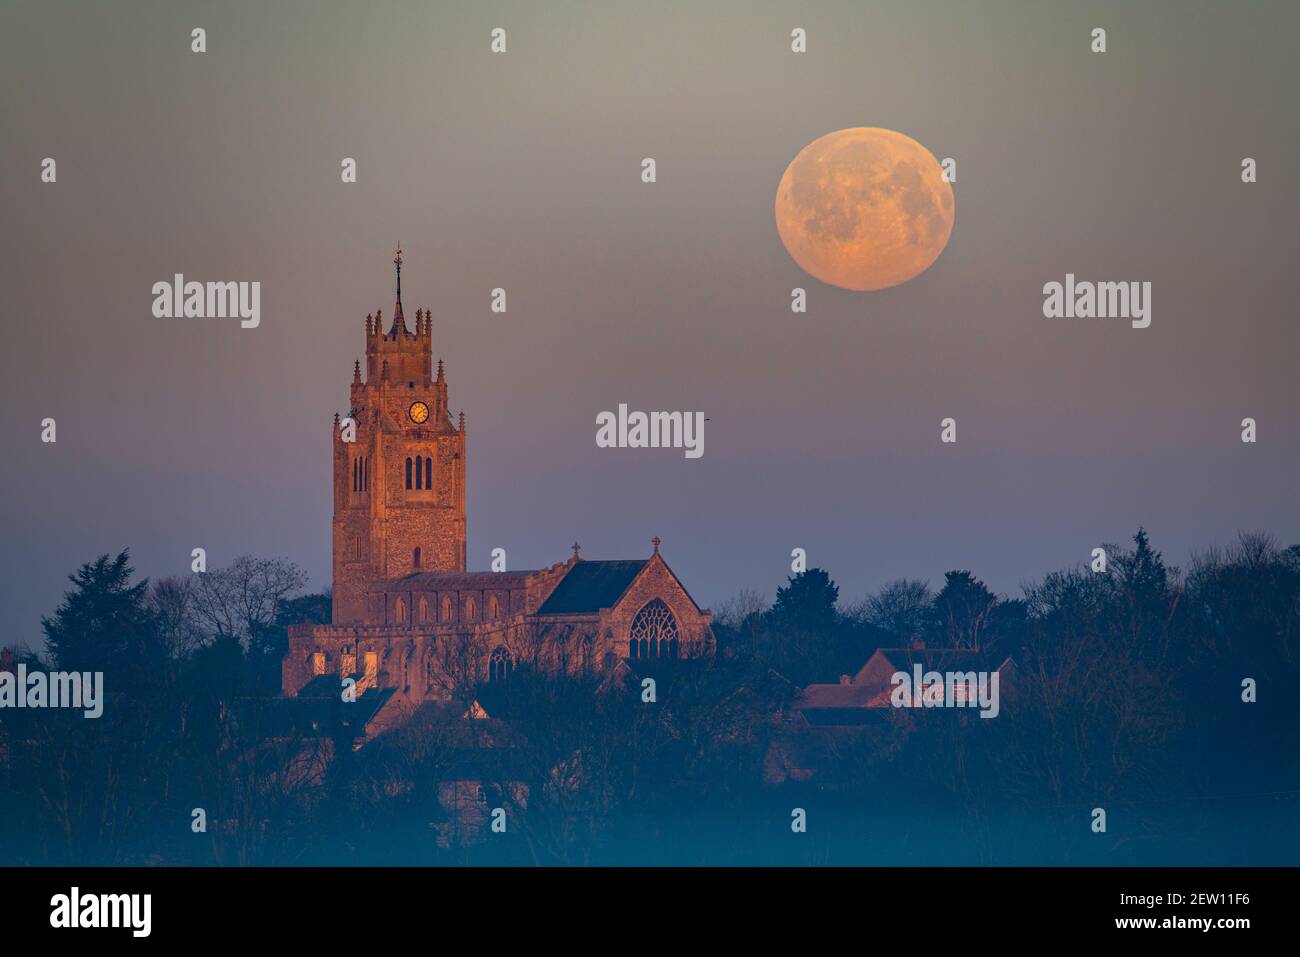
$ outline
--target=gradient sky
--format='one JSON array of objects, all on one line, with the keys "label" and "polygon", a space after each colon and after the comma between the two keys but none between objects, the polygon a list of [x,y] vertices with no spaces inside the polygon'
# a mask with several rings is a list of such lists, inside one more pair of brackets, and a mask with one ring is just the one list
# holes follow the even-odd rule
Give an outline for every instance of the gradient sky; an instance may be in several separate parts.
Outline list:
[{"label": "gradient sky", "polygon": [[[1297,334],[1297,6],[1293,3],[464,3],[6,3],[0,11],[0,288],[5,476],[0,504],[0,643],[39,644],[39,616],[52,610],[80,562],[129,545],[142,575],[188,574],[191,548],[204,546],[214,568],[242,553],[293,558],[320,588],[330,581],[330,424],[344,405],[367,311],[392,311],[392,248],[402,240],[406,311],[429,305],[454,407],[468,414],[469,564],[486,569],[492,547],[506,547],[512,569],[563,560],[576,537],[591,558],[647,556],[652,534],[700,604],[715,606],[742,586],[773,592],[799,545],[855,599],[900,575],[941,581],[944,570],[964,566],[1004,593],[1145,526],[1172,563],[1244,529],[1270,529],[1284,545],[1300,541]],[[849,126],[888,126],[957,161],[955,232],[945,254],[914,282],[873,294],[833,289],[805,275],[783,250],[773,222],[773,192],[788,162],[814,137]],[[623,402],[635,409],[700,410],[709,417],[702,460],[666,450],[598,450],[594,416]],[[262,324],[153,318],[151,285],[178,272],[192,279],[261,281]],[[1042,318],[1042,287],[1065,276],[1152,282],[1153,324]],[[939,420],[958,418],[958,445],[939,445]],[[1108,28],[1109,53],[1089,53],[1091,27]],[[807,316],[788,310],[794,285],[810,290]],[[489,53],[489,30],[507,28],[509,53]],[[1239,442],[1242,417],[1259,420],[1259,444]],[[792,27],[808,30],[809,53],[788,52]],[[1260,182],[1240,183],[1241,157],[1258,160]],[[189,52],[191,27],[208,29],[208,53]],[[358,159],[359,183],[340,183],[342,157]],[[509,290],[505,316],[488,311],[494,286]],[[58,419],[57,445],[39,442],[43,417]],[[44,156],[58,160],[58,184],[39,182]],[[643,156],[657,159],[658,183],[640,183]]]}]

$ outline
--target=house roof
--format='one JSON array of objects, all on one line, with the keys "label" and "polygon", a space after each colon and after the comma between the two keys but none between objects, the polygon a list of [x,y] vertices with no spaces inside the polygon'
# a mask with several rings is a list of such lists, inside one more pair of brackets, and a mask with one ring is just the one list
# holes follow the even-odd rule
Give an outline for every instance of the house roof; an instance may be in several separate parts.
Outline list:
[{"label": "house roof", "polygon": [[797,701],[797,708],[829,709],[834,708],[865,708],[867,704],[875,695],[879,689],[866,684],[811,684],[806,686]]},{"label": "house roof", "polygon": [[[266,739],[300,734],[310,737],[329,736],[343,731],[357,738],[363,734],[366,725],[393,694],[393,689],[368,689],[351,704],[342,703],[338,676],[321,676],[308,684],[316,693],[291,697],[237,699],[233,705],[237,723]],[[328,683],[329,694],[320,694],[327,686],[316,682]]]},{"label": "house roof", "polygon": [[795,710],[859,709],[879,706],[893,686],[885,675],[871,666],[881,659],[896,672],[911,672],[914,665],[920,664],[925,671],[949,672],[953,671],[992,670],[1000,671],[1015,664],[1012,659],[1004,657],[1000,662],[977,648],[879,648],[847,683],[806,685],[795,702]]},{"label": "house roof", "polygon": [[[911,671],[915,664],[920,664],[927,671],[970,670],[980,668],[1001,670],[1011,659],[1004,657],[1001,661],[978,648],[881,648],[876,652],[898,671]],[[863,674],[861,669],[854,680]]]},{"label": "house roof", "polygon": [[[332,699],[341,698],[342,676],[338,674],[323,674],[314,676],[299,690],[297,697],[304,699]],[[359,680],[363,675],[360,671],[348,676]]]},{"label": "house roof", "polygon": [[615,605],[647,563],[647,560],[581,561],[574,564],[536,613],[543,616],[552,615],[590,614]]},{"label": "house roof", "polygon": [[884,721],[888,713],[886,709],[854,706],[850,707],[831,707],[814,707],[799,711],[803,718],[808,724],[817,726],[846,727]]}]

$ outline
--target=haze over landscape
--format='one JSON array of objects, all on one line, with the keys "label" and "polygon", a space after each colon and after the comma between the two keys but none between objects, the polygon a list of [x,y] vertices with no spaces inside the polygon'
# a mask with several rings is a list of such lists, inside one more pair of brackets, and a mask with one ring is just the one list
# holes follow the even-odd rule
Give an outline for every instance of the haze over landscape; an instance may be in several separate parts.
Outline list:
[{"label": "haze over landscape", "polygon": [[[330,428],[346,405],[366,312],[393,310],[392,247],[403,242],[406,311],[429,306],[454,405],[468,417],[469,567],[483,570],[496,546],[520,569],[563,560],[576,537],[591,558],[648,556],[652,533],[701,606],[716,606],[741,587],[773,593],[798,546],[854,599],[899,576],[931,580],[966,567],[1003,593],[1145,527],[1171,564],[1242,529],[1267,529],[1285,546],[1299,541],[1294,233],[1300,202],[1290,170],[1300,139],[1290,88],[1276,81],[1300,19],[1288,5],[1101,4],[1066,15],[1029,4],[826,4],[800,14],[746,5],[513,5],[440,11],[416,2],[381,7],[256,4],[142,3],[123,9],[17,1],[0,12],[0,129],[2,364],[7,459],[0,617],[5,641],[40,645],[40,626],[82,561],[129,546],[140,575],[184,575],[197,545],[217,567],[244,553],[292,558],[320,589],[330,583]],[[894,128],[957,164],[955,229],[943,255],[914,281],[875,293],[853,293],[811,280],[785,252],[772,217],[777,182],[798,151],[824,133],[854,125]],[[1043,319],[1042,285],[1065,277],[1152,282],[1153,324]],[[702,459],[671,450],[597,449],[594,417],[618,408],[700,410],[708,418]],[[262,324],[153,318],[151,286],[173,277],[262,282]],[[1085,40],[1094,20],[1109,29],[1110,52],[1093,57]],[[491,56],[485,38],[495,25],[509,28],[510,53]],[[806,27],[814,57],[789,54],[793,22]],[[208,29],[208,53],[190,54],[189,30]],[[808,288],[808,314],[790,313],[792,287]],[[940,445],[939,422],[956,417],[958,444]],[[1243,156],[1259,161],[1259,183],[1240,182]],[[508,313],[489,312],[492,288],[508,289]],[[342,158],[358,159],[358,183],[340,183]],[[1239,441],[1245,416],[1260,423],[1256,445]],[[43,418],[58,420],[57,444],[39,442]],[[45,156],[58,159],[57,184],[39,181]],[[659,181],[642,184],[640,161],[655,157]]]}]

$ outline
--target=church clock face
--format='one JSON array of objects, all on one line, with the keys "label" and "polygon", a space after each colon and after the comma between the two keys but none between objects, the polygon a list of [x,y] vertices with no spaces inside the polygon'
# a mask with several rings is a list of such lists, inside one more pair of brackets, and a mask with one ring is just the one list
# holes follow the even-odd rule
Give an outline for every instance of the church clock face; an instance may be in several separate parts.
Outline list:
[{"label": "church clock face", "polygon": [[419,424],[425,423],[429,416],[429,408],[424,402],[416,401],[409,408],[408,414],[412,422]]}]

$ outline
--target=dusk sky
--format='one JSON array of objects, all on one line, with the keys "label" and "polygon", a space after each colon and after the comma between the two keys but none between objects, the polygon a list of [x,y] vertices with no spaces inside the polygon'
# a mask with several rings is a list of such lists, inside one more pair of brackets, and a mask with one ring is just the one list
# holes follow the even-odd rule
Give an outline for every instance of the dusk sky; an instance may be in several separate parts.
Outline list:
[{"label": "dusk sky", "polygon": [[[799,546],[855,600],[900,576],[940,583],[945,570],[966,567],[1004,594],[1145,527],[1172,565],[1243,530],[1269,530],[1283,547],[1300,541],[1297,221],[1297,4],[1219,4],[857,3],[74,3],[8,1],[0,12],[0,291],[6,464],[1,508],[0,644],[40,645],[40,628],[80,563],[129,546],[141,576],[188,575],[191,549],[205,547],[211,568],[246,553],[296,560],[318,590],[330,584],[331,420],[344,412],[367,312],[393,310],[393,248],[402,241],[405,312],[429,306],[454,408],[467,413],[469,567],[484,570],[499,546],[514,570],[564,561],[575,538],[588,558],[648,557],[652,535],[700,605],[716,607],[742,587],[773,594]],[[946,251],[917,279],[876,293],[836,289],[805,274],[784,249],[772,215],[776,187],[793,156],[819,135],[858,125],[896,129],[956,163],[955,224]],[[1152,322],[1044,319],[1042,286],[1066,277],[1152,283]],[[704,412],[704,451],[597,449],[595,417],[617,407]],[[261,321],[154,318],[151,287],[178,272],[193,280],[261,282]],[[808,313],[791,314],[792,287],[808,289]],[[939,443],[941,419],[957,419],[958,443]],[[507,29],[508,53],[489,52],[492,28]],[[492,288],[508,290],[508,313],[489,311]],[[790,53],[792,28],[807,29],[808,53]],[[1108,53],[1089,52],[1095,26],[1108,30]],[[340,182],[342,158],[357,159],[358,183]],[[207,29],[207,53],[190,52],[190,30]],[[1242,157],[1258,161],[1258,183],[1241,182]],[[1258,443],[1240,441],[1242,418],[1258,421]],[[57,443],[40,442],[43,418],[57,419]],[[656,159],[658,182],[641,183],[642,158]],[[41,182],[42,158],[57,160],[57,183]]]}]

